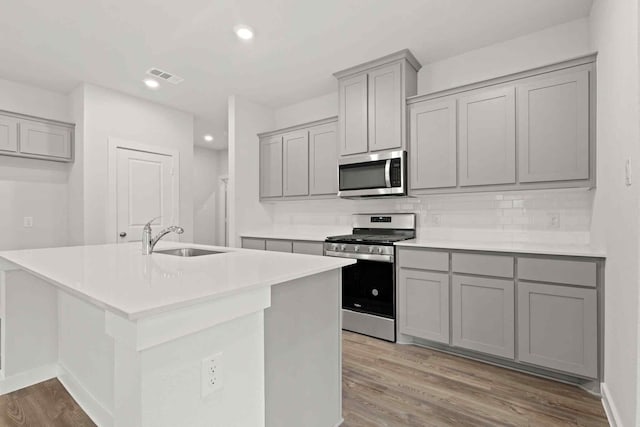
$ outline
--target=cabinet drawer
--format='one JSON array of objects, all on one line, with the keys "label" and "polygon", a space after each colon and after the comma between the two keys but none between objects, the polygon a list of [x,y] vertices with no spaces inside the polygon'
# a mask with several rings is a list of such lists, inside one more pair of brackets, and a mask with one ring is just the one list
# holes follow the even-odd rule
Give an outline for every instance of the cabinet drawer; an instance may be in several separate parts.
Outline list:
[{"label": "cabinet drawer", "polygon": [[269,251],[283,252],[292,253],[292,242],[285,240],[266,240],[266,250]]},{"label": "cabinet drawer", "polygon": [[480,254],[453,253],[452,258],[452,269],[454,273],[461,273],[510,278],[514,277],[514,258],[509,256],[488,255]]},{"label": "cabinet drawer", "polygon": [[307,242],[293,241],[293,253],[302,254],[314,255],[318,255],[323,256],[323,243],[319,242]]},{"label": "cabinet drawer", "polygon": [[581,261],[550,259],[534,258],[518,258],[518,278],[521,279],[567,284],[589,287],[595,287],[597,283],[597,264],[592,261]]},{"label": "cabinet drawer", "polygon": [[403,249],[405,248],[399,250],[398,254],[400,267],[431,270],[445,271],[449,271],[449,253],[445,251],[435,251],[415,249]]},{"label": "cabinet drawer", "polygon": [[242,238],[242,248],[248,249],[261,250],[265,250],[265,246],[266,244],[264,239],[246,238]]}]

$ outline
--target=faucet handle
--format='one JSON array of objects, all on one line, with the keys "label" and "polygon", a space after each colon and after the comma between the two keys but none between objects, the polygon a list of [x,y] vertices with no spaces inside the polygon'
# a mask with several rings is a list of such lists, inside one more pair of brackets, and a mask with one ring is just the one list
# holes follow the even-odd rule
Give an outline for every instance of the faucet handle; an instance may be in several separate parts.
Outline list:
[{"label": "faucet handle", "polygon": [[154,218],[153,218],[146,223],[144,227],[144,230],[148,230],[151,231],[151,224],[156,220],[161,218],[161,216],[159,216]]}]

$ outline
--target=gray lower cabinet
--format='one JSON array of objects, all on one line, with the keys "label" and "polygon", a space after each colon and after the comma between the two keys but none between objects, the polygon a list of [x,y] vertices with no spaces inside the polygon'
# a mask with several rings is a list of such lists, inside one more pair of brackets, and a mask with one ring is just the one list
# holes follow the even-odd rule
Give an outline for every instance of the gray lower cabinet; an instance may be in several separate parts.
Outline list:
[{"label": "gray lower cabinet", "polygon": [[563,73],[550,77],[542,77],[518,86],[518,124],[519,166],[518,173],[520,182],[534,182],[580,180],[589,179],[590,144],[589,119],[589,70],[582,70],[577,72]]},{"label": "gray lower cabinet", "polygon": [[410,172],[409,183],[410,189],[429,189],[455,187],[457,183],[457,120],[456,99],[452,97],[444,100],[437,100],[413,104],[409,108],[409,127]]},{"label": "gray lower cabinet", "polygon": [[266,243],[265,239],[247,238],[243,237],[241,240],[242,248],[246,249],[261,250],[265,250],[266,248]]},{"label": "gray lower cabinet", "polygon": [[307,130],[302,130],[283,135],[283,196],[304,196],[309,194],[309,136]]},{"label": "gray lower cabinet", "polygon": [[515,110],[515,90],[513,86],[485,89],[459,99],[460,117],[459,115],[460,182],[461,186],[472,186],[506,184],[516,183],[515,165],[516,161]]},{"label": "gray lower cabinet", "polygon": [[260,198],[281,197],[283,194],[283,161],[282,157],[283,151],[282,136],[274,136],[260,140]]},{"label": "gray lower cabinet", "polygon": [[452,284],[452,345],[459,347],[509,359],[514,359],[514,281],[503,279],[453,275]]},{"label": "gray lower cabinet", "polygon": [[292,253],[292,242],[288,240],[266,240],[266,250],[269,251],[279,252]]},{"label": "gray lower cabinet", "polygon": [[338,147],[337,142],[337,125],[335,122],[324,125],[316,126],[309,129],[309,195],[335,195],[338,191],[337,166],[337,160],[338,156],[337,151]]},{"label": "gray lower cabinet", "polygon": [[598,337],[597,294],[595,289],[578,288],[548,284],[520,282],[518,289],[518,336],[519,340],[518,351],[520,361],[540,366],[591,378],[598,378]]},{"label": "gray lower cabinet", "polygon": [[18,150],[17,136],[18,132],[18,119],[11,117],[4,116],[0,116],[0,152],[9,152],[16,153]]},{"label": "gray lower cabinet", "polygon": [[324,246],[322,242],[293,241],[293,253],[302,254],[312,255],[316,255],[320,256],[324,255]]},{"label": "gray lower cabinet", "polygon": [[399,273],[398,294],[399,301],[398,316],[398,327],[400,333],[441,343],[449,344],[450,333],[449,322],[449,274],[401,268]]}]

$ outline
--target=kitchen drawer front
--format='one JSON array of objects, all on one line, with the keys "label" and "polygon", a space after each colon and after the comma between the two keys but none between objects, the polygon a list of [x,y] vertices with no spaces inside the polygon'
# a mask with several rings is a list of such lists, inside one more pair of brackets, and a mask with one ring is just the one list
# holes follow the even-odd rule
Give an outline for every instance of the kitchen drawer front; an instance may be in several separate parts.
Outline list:
[{"label": "kitchen drawer front", "polygon": [[535,258],[526,258],[518,257],[518,278],[521,280],[527,280],[575,285],[587,287],[596,287],[597,283],[597,263],[593,261],[581,261]]},{"label": "kitchen drawer front", "polygon": [[318,255],[322,256],[324,254],[323,249],[323,243],[319,242],[311,242],[293,241],[293,253],[302,254],[314,255]]},{"label": "kitchen drawer front", "polygon": [[518,286],[518,325],[519,359],[523,362],[596,379],[598,375],[598,338],[597,289],[591,289],[535,283],[520,282]]},{"label": "kitchen drawer front", "polygon": [[452,271],[455,273],[460,273],[489,276],[512,278],[514,277],[514,258],[510,256],[505,256],[478,254],[457,253],[453,253],[452,258]]},{"label": "kitchen drawer front", "polygon": [[242,238],[242,248],[247,249],[261,250],[265,250],[266,246],[266,243],[264,239],[248,238]]},{"label": "kitchen drawer front", "polygon": [[271,251],[291,253],[293,249],[291,241],[285,240],[266,240],[266,250]]},{"label": "kitchen drawer front", "polygon": [[449,271],[449,252],[445,251],[436,251],[416,249],[409,249],[402,248],[398,251],[399,263],[399,267],[421,269],[428,270],[445,271]]}]

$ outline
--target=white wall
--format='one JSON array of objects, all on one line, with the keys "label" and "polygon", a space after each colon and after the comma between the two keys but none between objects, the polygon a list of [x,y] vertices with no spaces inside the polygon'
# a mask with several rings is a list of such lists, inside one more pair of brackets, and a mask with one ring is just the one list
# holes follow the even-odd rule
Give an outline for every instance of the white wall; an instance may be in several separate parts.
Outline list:
[{"label": "white wall", "polygon": [[269,205],[261,204],[259,200],[259,142],[257,133],[275,129],[275,118],[272,110],[237,96],[230,96],[229,101],[229,179],[229,245],[239,247],[241,243],[239,234],[257,227],[270,225],[272,221]]},{"label": "white wall", "polygon": [[574,21],[475,50],[443,60],[423,65],[418,74],[418,94],[427,93],[517,72],[590,53],[592,49],[589,44],[589,24],[587,19],[580,19]]},{"label": "white wall", "polygon": [[592,49],[598,50],[597,75],[597,107],[598,187],[594,201],[592,236],[594,243],[605,248],[607,253],[605,288],[605,384],[604,391],[620,426],[637,426],[639,420],[636,412],[638,373],[638,293],[639,284],[638,261],[640,257],[639,243],[640,233],[638,221],[640,217],[638,181],[631,186],[625,186],[625,163],[629,158],[634,161],[633,171],[634,178],[640,176],[637,165],[640,160],[638,109],[638,80],[639,76],[638,57],[638,1],[617,1],[595,0],[591,16]]},{"label": "white wall", "polygon": [[220,194],[220,177],[227,174],[227,167],[228,157],[227,150],[215,150],[194,146],[193,178],[194,198],[194,242],[212,245],[219,244],[221,236],[217,235],[217,225],[219,212]]},{"label": "white wall", "polygon": [[[61,246],[68,244],[67,206],[68,192],[67,185],[71,165],[40,160],[23,159],[0,156],[0,234],[0,250]],[[10,81],[0,79],[0,109],[50,119],[72,122],[69,99],[65,95]],[[23,219],[27,216],[33,217],[33,228],[23,228]]]},{"label": "white wall", "polygon": [[[475,239],[490,239],[504,241],[553,241],[571,243],[588,243],[594,193],[583,190],[560,190],[456,195],[452,196],[433,196],[397,201],[361,201],[327,200],[316,202],[294,202],[272,205],[273,222],[276,227],[296,225],[350,225],[350,213],[378,211],[409,211],[418,213],[420,231],[433,237]],[[552,63],[591,52],[587,19],[572,22],[472,51],[423,66],[418,75],[418,94],[449,88],[453,85],[469,83]],[[277,128],[293,125],[338,114],[338,93],[333,93],[275,110]],[[551,225],[552,216],[558,216],[559,225]]]},{"label": "white wall", "polygon": [[181,241],[191,241],[193,237],[193,115],[184,112],[96,86],[86,84],[76,90],[72,96],[77,120],[83,124],[81,138],[82,147],[76,167],[83,172],[75,171],[70,184],[78,190],[82,180],[82,188],[75,192],[71,204],[71,209],[84,209],[83,222],[83,233],[73,232],[74,236],[82,233],[85,244],[98,244],[113,240],[114,236],[107,235],[108,171],[108,138],[113,137],[159,147],[175,149],[180,152],[180,194],[179,223],[186,229]]}]

